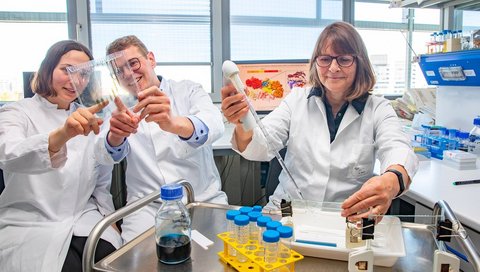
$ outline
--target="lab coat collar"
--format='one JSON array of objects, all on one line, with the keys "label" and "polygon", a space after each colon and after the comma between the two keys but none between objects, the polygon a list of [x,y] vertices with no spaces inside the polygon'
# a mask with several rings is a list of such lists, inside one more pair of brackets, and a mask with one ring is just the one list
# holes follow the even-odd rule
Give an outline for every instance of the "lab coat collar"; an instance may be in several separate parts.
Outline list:
[{"label": "lab coat collar", "polygon": [[[360,115],[363,111],[365,107],[369,94],[370,93],[366,93],[360,97],[353,100],[352,100],[351,104],[357,112]],[[324,99],[324,92],[322,88],[320,87],[312,87],[312,88],[307,98],[308,99],[313,96],[321,97],[323,101]]]},{"label": "lab coat collar", "polygon": [[33,99],[39,100],[42,105],[43,105],[47,108],[60,110],[62,111],[66,111],[70,114],[79,108],[80,106],[81,105],[76,102],[71,102],[70,105],[69,110],[58,109],[58,105],[50,102],[49,100],[42,96],[38,94],[33,95]]}]

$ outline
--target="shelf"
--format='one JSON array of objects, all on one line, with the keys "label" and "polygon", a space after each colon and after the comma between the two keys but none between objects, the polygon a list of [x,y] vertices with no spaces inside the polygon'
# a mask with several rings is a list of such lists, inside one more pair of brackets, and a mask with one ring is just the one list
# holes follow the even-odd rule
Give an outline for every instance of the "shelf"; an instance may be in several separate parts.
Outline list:
[{"label": "shelf", "polygon": [[426,80],[429,85],[446,86],[480,86],[480,49],[473,50],[468,50],[444,53],[420,55],[419,65]]},{"label": "shelf", "polygon": [[[447,8],[452,7],[459,10],[480,10],[480,2],[477,0],[453,0],[455,1],[449,0],[404,0],[400,2],[400,7],[405,8]],[[399,1],[392,0],[391,3],[398,3]]]}]

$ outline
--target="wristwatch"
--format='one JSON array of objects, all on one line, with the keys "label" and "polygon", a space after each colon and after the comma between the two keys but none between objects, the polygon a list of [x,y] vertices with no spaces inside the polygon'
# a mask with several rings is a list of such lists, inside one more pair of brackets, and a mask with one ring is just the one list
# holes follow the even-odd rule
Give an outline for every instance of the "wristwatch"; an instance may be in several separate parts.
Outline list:
[{"label": "wristwatch", "polygon": [[399,197],[405,190],[405,185],[403,180],[403,176],[401,172],[397,170],[393,169],[389,169],[384,172],[384,173],[389,172],[393,173],[397,176],[399,184],[399,187],[400,189],[396,197]]}]

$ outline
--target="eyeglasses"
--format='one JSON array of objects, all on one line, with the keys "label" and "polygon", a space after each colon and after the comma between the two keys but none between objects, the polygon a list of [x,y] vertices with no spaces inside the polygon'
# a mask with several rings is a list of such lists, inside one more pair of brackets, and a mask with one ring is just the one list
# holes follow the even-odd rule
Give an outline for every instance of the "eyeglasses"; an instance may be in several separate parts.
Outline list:
[{"label": "eyeglasses", "polygon": [[[132,71],[133,72],[135,72],[141,68],[141,63],[139,59],[140,58],[132,58],[128,60],[128,65]],[[127,66],[125,65],[118,67],[115,70],[116,74],[119,76],[123,76],[125,72],[125,70]]]},{"label": "eyeglasses", "polygon": [[317,56],[316,61],[317,65],[321,67],[329,67],[334,59],[336,60],[337,64],[341,67],[349,67],[354,63],[356,56],[350,55],[341,55],[337,56],[323,55],[319,55],[321,56]]}]

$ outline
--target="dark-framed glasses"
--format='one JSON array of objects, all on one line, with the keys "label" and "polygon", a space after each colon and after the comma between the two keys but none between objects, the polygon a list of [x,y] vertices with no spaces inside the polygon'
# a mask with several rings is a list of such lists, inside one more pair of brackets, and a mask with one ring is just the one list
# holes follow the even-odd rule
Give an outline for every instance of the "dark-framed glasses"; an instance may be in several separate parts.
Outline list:
[{"label": "dark-framed glasses", "polygon": [[354,63],[356,56],[352,55],[341,55],[337,56],[323,55],[319,55],[321,56],[317,56],[316,61],[317,65],[321,67],[329,67],[334,59],[336,60],[337,64],[341,67],[349,67]]},{"label": "dark-framed glasses", "polygon": [[[128,60],[128,65],[132,71],[133,72],[135,72],[141,68],[141,63],[139,59],[140,58],[135,57]],[[118,76],[123,76],[125,73],[125,69],[127,69],[127,65],[123,65],[123,66],[116,67],[115,71]]]}]

